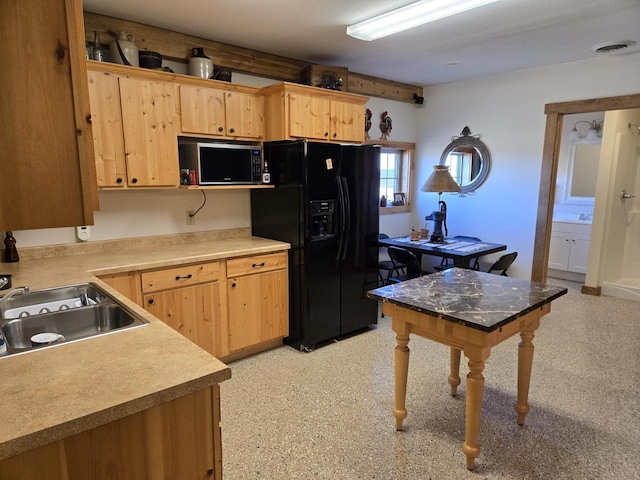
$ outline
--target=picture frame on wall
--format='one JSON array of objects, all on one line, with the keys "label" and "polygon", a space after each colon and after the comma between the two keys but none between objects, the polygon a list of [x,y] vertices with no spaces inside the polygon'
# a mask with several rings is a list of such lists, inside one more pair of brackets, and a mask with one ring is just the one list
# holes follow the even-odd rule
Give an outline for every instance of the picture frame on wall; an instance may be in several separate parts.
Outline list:
[{"label": "picture frame on wall", "polygon": [[399,193],[394,193],[394,198],[393,205],[396,206],[402,206],[406,205],[406,198],[404,193],[398,192]]}]

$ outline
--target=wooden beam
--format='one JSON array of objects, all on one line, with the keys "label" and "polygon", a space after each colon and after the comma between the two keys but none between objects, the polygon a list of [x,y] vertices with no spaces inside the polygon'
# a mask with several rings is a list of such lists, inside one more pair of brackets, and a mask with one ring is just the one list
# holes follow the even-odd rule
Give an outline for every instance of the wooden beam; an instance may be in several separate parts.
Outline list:
[{"label": "wooden beam", "polygon": [[[100,32],[101,43],[111,43],[111,37],[106,33],[110,29],[116,32],[123,31],[134,35],[136,44],[140,50],[156,51],[169,60],[187,63],[193,47],[203,47],[206,55],[212,59],[214,65],[228,68],[235,72],[297,83],[302,83],[302,72],[311,63],[226,44],[125,20],[100,15],[85,11],[85,39],[92,43],[95,31]],[[422,87],[349,72],[348,91],[364,95],[411,103],[415,103],[413,95],[423,96]]]}]

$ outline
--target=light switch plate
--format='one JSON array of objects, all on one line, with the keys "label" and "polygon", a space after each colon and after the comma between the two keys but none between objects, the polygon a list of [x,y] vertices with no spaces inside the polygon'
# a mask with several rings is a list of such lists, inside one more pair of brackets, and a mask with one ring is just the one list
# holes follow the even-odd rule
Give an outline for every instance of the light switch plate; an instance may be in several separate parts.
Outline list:
[{"label": "light switch plate", "polygon": [[78,226],[77,229],[77,235],[78,239],[85,242],[89,240],[91,235],[90,228],[89,226]]}]

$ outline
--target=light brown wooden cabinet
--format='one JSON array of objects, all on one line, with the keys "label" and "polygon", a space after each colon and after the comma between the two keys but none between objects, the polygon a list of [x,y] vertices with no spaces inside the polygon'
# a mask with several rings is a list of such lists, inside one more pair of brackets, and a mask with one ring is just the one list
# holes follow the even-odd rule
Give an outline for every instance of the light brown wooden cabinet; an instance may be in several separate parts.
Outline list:
[{"label": "light brown wooden cabinet", "polygon": [[95,182],[95,170],[86,71],[82,3],[78,0],[25,0],[0,2],[0,30],[3,36],[0,49],[3,67],[0,71],[0,90],[3,98],[0,104],[0,149],[2,156],[0,163],[0,229],[5,230],[20,230],[87,225],[93,224],[93,211],[98,209],[98,197]]},{"label": "light brown wooden cabinet", "polygon": [[287,252],[280,252],[271,254],[253,256],[227,260],[227,272],[229,351],[233,353],[268,342],[286,337],[288,333],[288,291]]},{"label": "light brown wooden cabinet", "polygon": [[166,478],[211,479],[222,480],[219,385],[202,390],[44,446],[0,461],[0,480],[30,479],[43,478],[59,480],[104,480],[116,478],[131,480],[142,480]]},{"label": "light brown wooden cabinet", "polygon": [[288,310],[288,252],[275,252],[203,263],[151,270],[105,275],[99,275],[100,279],[128,298],[143,306],[147,311],[222,361],[231,361],[279,345],[288,334],[289,319]]},{"label": "light brown wooden cabinet", "polygon": [[123,273],[104,275],[100,275],[98,278],[132,301],[139,305],[142,305],[142,296],[141,291],[140,276],[139,272],[127,272]]},{"label": "light brown wooden cabinet", "polygon": [[265,140],[276,140],[302,138],[335,142],[345,142],[364,143],[364,114],[365,104],[368,98],[364,96],[288,83],[283,83],[263,88],[263,94],[265,98]]},{"label": "light brown wooden cabinet", "polygon": [[92,117],[98,187],[175,187],[179,186],[178,135],[178,115],[174,83],[115,74],[103,69],[95,70],[91,67],[88,72]]},{"label": "light brown wooden cabinet", "polygon": [[182,133],[186,135],[193,134],[201,134],[244,139],[261,139],[264,134],[264,102],[262,97],[255,93],[247,93],[239,91],[228,91],[220,89],[189,85],[179,85],[180,97]]},{"label": "light brown wooden cabinet", "polygon": [[219,358],[228,354],[228,337],[226,326],[225,280],[223,262],[217,261],[208,263],[188,265],[153,271],[142,271],[141,276],[143,299],[143,307],[152,314],[211,354]]}]

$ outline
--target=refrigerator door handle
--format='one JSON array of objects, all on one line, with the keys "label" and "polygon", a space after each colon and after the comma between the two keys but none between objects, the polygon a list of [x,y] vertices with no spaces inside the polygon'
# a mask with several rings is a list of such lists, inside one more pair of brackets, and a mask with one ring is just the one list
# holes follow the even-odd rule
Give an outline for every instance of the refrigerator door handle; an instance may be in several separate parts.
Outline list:
[{"label": "refrigerator door handle", "polygon": [[345,199],[341,177],[336,177],[338,196],[337,201],[339,209],[339,214],[338,237],[338,246],[336,258],[336,262],[340,260],[343,247],[345,239]]},{"label": "refrigerator door handle", "polygon": [[346,177],[341,177],[343,185],[343,194],[345,206],[345,218],[344,243],[343,247],[342,260],[346,259],[346,255],[349,244],[350,231],[351,225],[351,211],[350,198],[348,184]]}]

